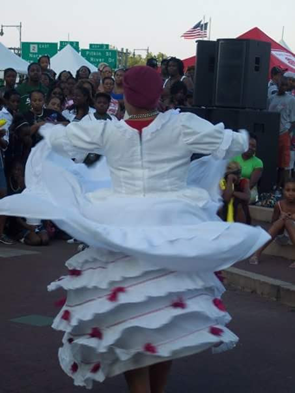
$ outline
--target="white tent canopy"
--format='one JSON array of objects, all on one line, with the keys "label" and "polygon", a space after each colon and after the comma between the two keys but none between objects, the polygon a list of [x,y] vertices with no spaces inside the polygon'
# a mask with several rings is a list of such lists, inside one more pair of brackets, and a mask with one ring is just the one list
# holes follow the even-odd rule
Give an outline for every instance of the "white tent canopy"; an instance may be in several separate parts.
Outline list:
[{"label": "white tent canopy", "polygon": [[62,71],[65,70],[69,71],[75,76],[76,71],[82,66],[88,67],[92,72],[97,71],[97,68],[81,56],[71,45],[68,45],[62,49],[62,50],[52,57],[50,61],[51,65],[51,69],[58,74]]},{"label": "white tent canopy", "polygon": [[11,68],[15,69],[18,73],[25,74],[27,74],[27,70],[29,63],[22,59],[7,48],[0,42],[0,70],[2,71],[6,69],[7,68]]}]

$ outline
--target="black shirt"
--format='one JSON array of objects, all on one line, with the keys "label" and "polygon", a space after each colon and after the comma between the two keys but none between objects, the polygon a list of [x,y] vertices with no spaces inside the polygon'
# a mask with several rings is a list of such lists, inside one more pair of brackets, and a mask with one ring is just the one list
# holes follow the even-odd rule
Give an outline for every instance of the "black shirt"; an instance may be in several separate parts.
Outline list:
[{"label": "black shirt", "polygon": [[[56,123],[67,122],[68,124],[68,120],[61,114],[60,113],[50,109],[44,108],[42,111],[42,113],[38,115],[31,111],[25,112],[24,116],[26,120],[29,124],[31,126],[35,124],[37,124],[41,122],[46,122],[54,124]],[[33,142],[32,146],[35,146],[41,139],[42,141],[42,136],[37,132],[32,136],[32,140]]]}]

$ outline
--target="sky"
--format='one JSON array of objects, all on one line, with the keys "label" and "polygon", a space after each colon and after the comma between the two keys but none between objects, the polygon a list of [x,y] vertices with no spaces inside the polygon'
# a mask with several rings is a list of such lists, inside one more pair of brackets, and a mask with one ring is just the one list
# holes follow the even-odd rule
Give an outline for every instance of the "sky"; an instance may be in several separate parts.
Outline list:
[{"label": "sky", "polygon": [[[44,2],[37,0],[15,0],[11,2],[7,1],[1,3],[0,25],[16,25],[22,22],[22,41],[39,42],[57,42],[68,39],[80,42],[80,48],[88,48],[88,43],[108,43],[120,49],[127,48],[131,51],[135,49],[148,49],[154,53],[162,52],[169,56],[176,56],[183,59],[195,55],[195,40],[184,40],[181,35],[205,16],[207,22],[211,17],[211,39],[224,38],[234,38],[254,27],[258,27],[278,42],[281,38],[284,25],[284,39],[294,52],[295,46],[294,0],[281,0],[278,6],[272,6],[271,0],[188,0],[184,1],[150,0],[146,1],[138,0],[113,0],[109,1],[87,0],[76,2],[72,0],[51,0]],[[7,46],[19,47],[19,31],[15,28],[4,28],[4,35],[0,38],[0,42]],[[144,51],[136,51],[144,55]]]}]

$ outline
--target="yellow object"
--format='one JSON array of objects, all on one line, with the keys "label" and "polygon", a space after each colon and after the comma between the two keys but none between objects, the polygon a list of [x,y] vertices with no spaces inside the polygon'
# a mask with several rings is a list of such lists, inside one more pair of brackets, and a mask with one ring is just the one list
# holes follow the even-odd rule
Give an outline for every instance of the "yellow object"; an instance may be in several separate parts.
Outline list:
[{"label": "yellow object", "polygon": [[0,122],[0,128],[1,128],[8,122],[4,119],[1,119]]},{"label": "yellow object", "polygon": [[[234,222],[234,198],[231,198],[230,202],[228,203],[227,214],[226,221],[229,222]],[[220,187],[223,192],[226,188],[226,184],[227,184],[225,179],[222,179],[220,182]],[[234,185],[232,185],[232,186],[234,190]]]}]

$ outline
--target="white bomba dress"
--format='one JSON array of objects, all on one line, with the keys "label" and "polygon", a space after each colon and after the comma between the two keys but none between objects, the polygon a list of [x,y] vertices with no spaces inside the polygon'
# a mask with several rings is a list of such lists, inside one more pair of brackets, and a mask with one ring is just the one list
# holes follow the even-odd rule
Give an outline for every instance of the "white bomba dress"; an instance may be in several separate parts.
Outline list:
[{"label": "white bomba dress", "polygon": [[[93,383],[129,370],[193,354],[212,347],[217,351],[234,346],[238,338],[225,327],[230,318],[220,298],[225,289],[214,273],[250,256],[270,238],[264,230],[236,223],[232,224],[221,221],[216,214],[219,201],[218,184],[225,167],[226,159],[247,150],[247,135],[226,130],[222,124],[215,126],[193,114],[171,110],[158,116],[148,127],[144,128],[141,135],[123,121],[117,122],[105,121],[73,123],[67,126],[45,126],[40,130],[45,139],[33,149],[26,167],[26,189],[22,194],[3,199],[0,203],[0,214],[54,220],[59,227],[91,246],[66,262],[69,274],[52,283],[48,290],[62,288],[67,291],[67,298],[53,324],[54,328],[65,332],[59,358],[62,369],[74,379],[74,384],[91,388]],[[70,157],[83,158],[90,152],[102,154],[106,157],[112,183],[111,187],[105,174],[104,162],[93,171],[72,161]],[[202,153],[209,156],[190,164],[191,153]],[[196,187],[187,186],[188,171]]]}]

